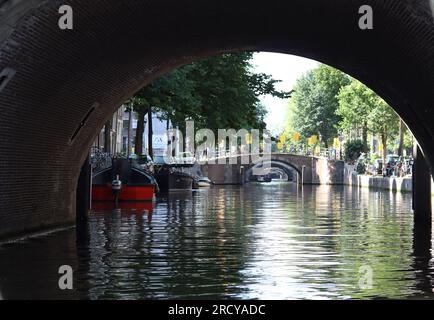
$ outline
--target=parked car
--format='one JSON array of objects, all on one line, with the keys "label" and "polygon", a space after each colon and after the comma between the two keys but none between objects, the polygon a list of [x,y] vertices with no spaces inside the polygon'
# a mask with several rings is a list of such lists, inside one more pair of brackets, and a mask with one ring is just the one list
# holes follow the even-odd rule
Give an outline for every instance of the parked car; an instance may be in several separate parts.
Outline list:
[{"label": "parked car", "polygon": [[176,164],[187,164],[191,165],[195,163],[196,161],[195,157],[189,152],[180,152],[174,159]]},{"label": "parked car", "polygon": [[390,154],[386,156],[386,163],[394,163],[398,162],[398,161],[400,157],[400,156],[394,154]]},{"label": "parked car", "polygon": [[154,157],[154,165],[162,166],[163,165],[171,165],[175,162],[173,157],[169,156],[168,156],[159,155]]}]

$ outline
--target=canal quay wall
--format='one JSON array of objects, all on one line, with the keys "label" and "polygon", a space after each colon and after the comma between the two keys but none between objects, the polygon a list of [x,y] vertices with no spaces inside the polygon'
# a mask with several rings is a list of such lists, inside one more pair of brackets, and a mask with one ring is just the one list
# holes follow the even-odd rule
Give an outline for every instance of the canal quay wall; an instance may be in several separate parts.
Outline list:
[{"label": "canal quay wall", "polygon": [[[412,192],[412,176],[400,177],[389,177],[366,175],[359,175],[355,170],[354,166],[350,165],[345,165],[344,174],[345,185],[367,188],[377,189],[388,190],[396,192]],[[431,190],[434,196],[434,182],[432,182]]]},{"label": "canal quay wall", "polygon": [[[412,177],[410,176],[400,178],[398,177],[388,177],[365,175],[358,175],[354,167],[338,160],[330,160],[318,157],[310,157],[309,161],[309,165],[306,165],[303,171],[303,184],[308,185],[346,185],[366,188],[388,190],[396,192],[412,192]],[[193,169],[193,174],[206,176],[217,185],[240,185],[249,180],[245,173],[249,166],[238,164],[204,164],[202,165],[196,165]],[[299,174],[301,176],[300,168],[299,164],[289,163]],[[273,162],[285,161],[282,157],[273,156]],[[434,182],[432,182],[431,190],[434,196]]]}]

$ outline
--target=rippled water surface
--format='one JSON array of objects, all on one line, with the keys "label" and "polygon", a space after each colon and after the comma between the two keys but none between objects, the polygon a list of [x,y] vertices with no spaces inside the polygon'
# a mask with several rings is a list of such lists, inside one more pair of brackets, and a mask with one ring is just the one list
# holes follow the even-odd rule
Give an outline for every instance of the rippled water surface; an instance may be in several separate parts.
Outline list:
[{"label": "rippled water surface", "polygon": [[[99,203],[86,225],[14,243],[3,244],[0,248],[0,298],[53,298],[116,299],[179,298],[339,299],[345,298],[433,298],[433,286],[434,267],[429,248],[415,254],[413,247],[411,201],[411,195],[380,191],[360,190],[343,187],[317,186],[300,189],[293,184],[272,183],[268,184],[252,184],[241,187],[214,188],[192,192],[174,193],[151,204],[137,205],[129,204],[117,209]],[[69,264],[74,270],[74,288],[70,291],[61,291],[58,286],[58,267]],[[373,280],[371,289],[365,279],[371,270]]]}]

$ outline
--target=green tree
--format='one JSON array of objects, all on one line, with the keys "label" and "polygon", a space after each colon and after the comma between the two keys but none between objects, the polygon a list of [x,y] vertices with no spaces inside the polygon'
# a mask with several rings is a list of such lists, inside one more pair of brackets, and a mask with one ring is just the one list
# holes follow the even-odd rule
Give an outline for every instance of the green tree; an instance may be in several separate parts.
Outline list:
[{"label": "green tree", "polygon": [[344,147],[345,159],[347,162],[354,163],[360,156],[364,151],[363,150],[364,146],[362,141],[358,139],[354,140],[349,140],[345,143]]},{"label": "green tree", "polygon": [[176,123],[181,122],[179,113],[181,113],[184,120],[187,115],[194,114],[200,104],[200,100],[194,92],[195,84],[193,80],[188,78],[191,67],[187,66],[175,70],[170,73],[159,78],[143,88],[138,92],[129,100],[128,104],[137,114],[138,120],[135,143],[136,153],[141,153],[143,149],[143,138],[145,123],[145,118],[148,114],[148,126],[150,131],[148,135],[148,147],[151,152],[150,145],[152,141],[152,117],[150,117],[150,112],[158,112],[164,119],[171,119]]},{"label": "green tree", "polygon": [[297,146],[297,142],[293,141],[293,135],[295,131],[296,133],[295,124],[295,118],[296,106],[294,102],[294,99],[289,99],[288,106],[287,104],[287,108],[285,111],[285,125],[283,133],[287,138],[289,138],[288,144],[293,146]]},{"label": "green tree", "polygon": [[268,94],[282,98],[289,98],[289,93],[276,90],[275,86],[278,81],[273,79],[270,75],[252,72],[252,66],[250,62],[252,58],[252,53],[244,52],[245,53],[227,54],[210,58],[194,63],[190,77],[196,83],[195,92],[200,98],[201,104],[198,112],[195,114],[198,125],[204,127],[214,130],[221,128],[232,128],[236,129],[245,128],[265,129],[265,124],[263,120],[266,113],[264,108],[260,102],[260,96]]},{"label": "green tree", "polygon": [[371,111],[368,116],[368,124],[372,132],[379,135],[381,139],[381,143],[383,144],[383,152],[382,157],[384,162],[387,154],[388,139],[389,135],[396,134],[399,118],[393,110],[384,100],[374,93],[373,98],[375,107]]},{"label": "green tree", "polygon": [[361,128],[362,134],[363,148],[363,152],[368,152],[368,143],[367,139],[368,133],[368,116],[371,110],[373,110],[376,106],[377,100],[374,93],[363,84],[356,80],[352,80],[350,84],[344,87],[342,87],[338,95],[338,100],[339,106],[335,113],[341,117],[341,119],[338,125],[340,129],[347,133],[354,132],[358,132]]},{"label": "green tree", "polygon": [[[220,128],[231,128],[235,129],[246,128],[265,129],[265,124],[263,120],[266,113],[264,106],[260,102],[260,96],[268,94],[282,98],[289,98],[289,92],[276,90],[275,86],[278,81],[266,74],[253,72],[251,63],[252,53],[246,52],[242,53],[226,54],[195,62],[177,69],[168,74],[161,77],[142,89],[130,99],[131,105],[139,117],[138,129],[144,127],[144,118],[151,108],[155,112],[161,115],[162,119],[170,119],[173,125],[183,130],[185,129],[185,119],[194,120],[196,128],[207,128],[216,131]],[[143,139],[143,129],[137,131],[136,142],[136,150],[142,150],[141,143]],[[152,137],[152,131],[148,136]]]},{"label": "green tree", "polygon": [[337,96],[342,86],[349,84],[350,80],[348,76],[336,69],[325,65],[322,65],[310,71],[297,80],[294,90],[293,98],[296,110],[294,121],[294,128],[305,138],[314,135],[320,135],[327,149],[331,140],[337,135],[337,131],[336,127],[340,120],[340,116],[336,114],[339,104]]},{"label": "green tree", "polygon": [[339,125],[340,129],[347,132],[362,130],[362,138],[365,151],[368,152],[367,141],[367,135],[369,131],[380,136],[383,147],[383,153],[382,158],[385,159],[387,153],[389,138],[397,134],[399,118],[390,106],[380,97],[373,91],[359,81],[352,79],[351,83],[340,90],[338,97],[339,106],[336,112],[341,118]]}]

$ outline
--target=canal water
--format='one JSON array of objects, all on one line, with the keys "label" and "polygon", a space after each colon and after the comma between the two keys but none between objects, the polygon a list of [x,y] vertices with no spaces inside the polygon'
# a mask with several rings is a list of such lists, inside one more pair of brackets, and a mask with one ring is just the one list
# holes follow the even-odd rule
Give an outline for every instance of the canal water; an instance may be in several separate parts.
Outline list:
[{"label": "canal water", "polygon": [[[292,183],[272,183],[268,184],[250,184],[243,187],[218,187],[190,192],[174,193],[151,204],[140,205],[128,204],[116,209],[108,205],[96,205],[88,223],[78,227],[12,243],[5,243],[0,246],[0,298],[7,299],[61,298],[80,299],[207,299],[211,298],[270,299],[341,299],[434,298],[433,289],[434,264],[429,249],[419,256],[414,254],[412,231],[411,195],[346,187],[318,186],[304,186],[302,190]],[[73,290],[60,290],[58,268],[67,264],[73,268]]]}]

